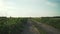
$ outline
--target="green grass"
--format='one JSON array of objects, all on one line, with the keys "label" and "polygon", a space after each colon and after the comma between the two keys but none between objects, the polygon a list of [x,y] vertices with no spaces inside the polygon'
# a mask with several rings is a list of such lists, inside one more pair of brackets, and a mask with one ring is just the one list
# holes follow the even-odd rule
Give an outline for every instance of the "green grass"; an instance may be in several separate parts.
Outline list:
[{"label": "green grass", "polygon": [[33,18],[33,20],[35,20],[41,23],[44,23],[52,26],[60,30],[60,18],[55,18],[57,17],[53,18],[55,17],[42,17],[40,18]]},{"label": "green grass", "polygon": [[35,22],[33,20],[33,25],[37,28],[40,33],[41,34],[46,34],[48,33],[39,26],[41,25],[39,25]]},{"label": "green grass", "polygon": [[[55,18],[51,17],[42,17],[40,18],[32,18],[33,21],[36,21],[42,23],[47,24],[59,30],[60,30],[60,18],[56,18],[55,16]],[[47,32],[40,27],[39,26],[36,22],[35,24],[34,24],[36,28],[40,31],[41,34],[47,34]]]},{"label": "green grass", "polygon": [[24,26],[27,22],[27,18],[15,18],[9,17],[11,18],[4,17],[0,17],[0,34],[21,34],[22,30],[23,32]]}]

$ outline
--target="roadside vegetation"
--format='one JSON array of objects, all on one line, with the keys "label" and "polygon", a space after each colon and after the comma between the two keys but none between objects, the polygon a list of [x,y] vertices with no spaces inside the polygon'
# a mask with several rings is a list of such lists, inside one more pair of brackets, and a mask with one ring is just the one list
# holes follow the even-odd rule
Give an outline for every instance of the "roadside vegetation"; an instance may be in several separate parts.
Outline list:
[{"label": "roadside vegetation", "polygon": [[32,18],[35,20],[41,23],[44,23],[52,26],[60,30],[60,17],[43,17],[39,18]]},{"label": "roadside vegetation", "polygon": [[35,23],[33,23],[38,30],[39,30],[40,34],[48,34],[44,29],[43,31],[43,27],[42,29],[39,24],[36,23],[36,22],[44,24],[49,25],[59,30],[60,32],[60,17],[41,17],[39,18],[31,18],[31,20]]},{"label": "roadside vegetation", "polygon": [[[10,18],[4,17],[0,17],[0,34],[21,34],[23,31],[25,27],[23,27],[27,24],[27,20],[30,19],[34,20],[41,23],[47,24],[56,28],[59,30],[60,30],[60,17],[46,17],[34,18],[23,18],[17,17],[19,18],[15,17],[8,17]],[[31,23],[40,31],[41,34],[46,34],[48,33],[44,31],[46,30],[44,30],[40,27],[38,27],[40,26],[36,24],[38,23],[33,22],[35,23]]]},{"label": "roadside vegetation", "polygon": [[21,34],[22,30],[23,32],[24,26],[27,22],[27,18],[18,18],[8,17],[10,18],[4,17],[0,17],[0,34]]},{"label": "roadside vegetation", "polygon": [[41,34],[47,34],[47,32],[40,27],[40,25],[35,22],[31,23],[37,28],[40,33]]}]

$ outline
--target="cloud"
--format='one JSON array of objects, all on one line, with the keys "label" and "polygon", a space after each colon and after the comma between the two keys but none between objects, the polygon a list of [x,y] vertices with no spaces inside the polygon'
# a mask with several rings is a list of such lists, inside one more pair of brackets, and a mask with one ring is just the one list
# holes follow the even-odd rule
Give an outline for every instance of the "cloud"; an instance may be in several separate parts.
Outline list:
[{"label": "cloud", "polygon": [[57,7],[57,3],[50,2],[46,2],[47,5],[53,7]]},{"label": "cloud", "polygon": [[60,0],[47,0],[46,3],[48,6],[55,7],[59,7],[60,3]]},{"label": "cloud", "polygon": [[5,6],[4,7],[4,2],[1,0],[0,1],[0,11],[3,10]]},{"label": "cloud", "polygon": [[[53,11],[53,9],[51,10],[50,8],[48,9],[48,7],[52,6],[51,7],[56,7],[57,5],[56,3],[53,2],[50,2],[46,0],[15,0],[15,1],[14,0],[7,0],[3,2],[2,0],[0,0],[0,15],[5,15],[6,13],[9,14],[7,16],[49,16],[49,15],[57,14]],[[50,10],[49,10],[50,9]]]}]

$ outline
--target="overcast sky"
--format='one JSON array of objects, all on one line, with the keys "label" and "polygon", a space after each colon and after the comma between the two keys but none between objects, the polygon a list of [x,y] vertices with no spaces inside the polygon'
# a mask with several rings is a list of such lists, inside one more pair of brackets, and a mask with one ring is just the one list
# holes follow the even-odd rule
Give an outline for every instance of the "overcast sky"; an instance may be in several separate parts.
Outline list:
[{"label": "overcast sky", "polygon": [[0,0],[0,16],[16,16],[14,17],[19,16],[19,17],[23,16],[24,17],[32,16],[36,17],[34,16],[38,17],[36,16],[60,16],[60,0]]}]

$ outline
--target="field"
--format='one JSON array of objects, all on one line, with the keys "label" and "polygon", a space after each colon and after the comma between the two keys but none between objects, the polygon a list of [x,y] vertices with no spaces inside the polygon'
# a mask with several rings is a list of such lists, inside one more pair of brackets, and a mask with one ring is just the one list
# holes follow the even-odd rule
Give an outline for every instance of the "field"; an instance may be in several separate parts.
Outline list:
[{"label": "field", "polygon": [[26,25],[27,19],[28,18],[17,18],[9,17],[11,18],[4,17],[0,17],[0,34],[21,34],[22,30],[23,31],[25,23]]},{"label": "field", "polygon": [[[30,33],[34,33],[34,34],[36,33],[39,32],[40,34],[49,34],[49,33],[53,34],[53,33],[55,34],[56,33],[60,34],[59,32],[60,31],[60,17],[39,17],[39,18],[37,17],[37,18],[32,18],[32,17],[29,17],[29,18],[22,18],[22,17],[0,17],[0,34],[22,34],[24,32],[24,34],[27,34],[27,33],[30,34]],[[51,28],[50,26],[54,27],[54,28]],[[37,29],[35,30],[35,28]],[[56,28],[55,30],[54,28]],[[58,29],[57,31],[56,29]],[[50,30],[52,30],[51,32]],[[45,24],[47,24],[45,25]],[[32,30],[30,31],[30,30]],[[36,31],[37,30],[37,32]],[[33,31],[35,31],[33,32]],[[46,26],[47,25],[47,26]],[[48,29],[49,28],[49,29]],[[51,28],[51,29],[50,28]],[[25,30],[25,31],[24,31]],[[59,31],[58,31],[59,30]],[[52,33],[51,33],[52,32]]]},{"label": "field", "polygon": [[42,17],[40,18],[33,18],[33,20],[35,20],[41,23],[47,24],[52,26],[60,30],[60,17]]}]

